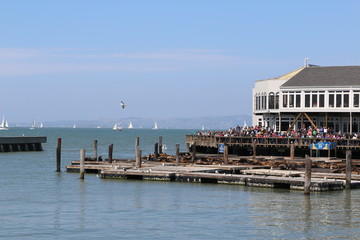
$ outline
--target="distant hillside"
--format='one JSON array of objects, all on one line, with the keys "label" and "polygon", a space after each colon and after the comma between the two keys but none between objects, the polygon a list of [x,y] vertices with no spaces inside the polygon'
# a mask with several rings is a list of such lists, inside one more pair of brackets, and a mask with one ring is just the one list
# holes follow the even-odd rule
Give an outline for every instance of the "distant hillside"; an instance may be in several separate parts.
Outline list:
[{"label": "distant hillside", "polygon": [[[88,120],[75,120],[77,121],[69,120],[55,121],[43,122],[45,127],[72,127],[75,123],[78,128],[94,128],[98,126],[102,128],[111,128],[115,122],[122,122],[122,127],[126,128],[131,120],[134,128],[151,128],[155,121],[158,123],[159,128],[180,129],[201,129],[203,125],[205,129],[227,129],[231,127],[235,127],[237,125],[242,125],[246,120],[247,124],[251,124],[251,116],[247,115],[239,115],[237,116],[209,117],[189,118],[153,119],[155,118],[132,118],[110,119]],[[24,126],[26,127],[30,125],[29,123],[16,123],[16,126]]]}]

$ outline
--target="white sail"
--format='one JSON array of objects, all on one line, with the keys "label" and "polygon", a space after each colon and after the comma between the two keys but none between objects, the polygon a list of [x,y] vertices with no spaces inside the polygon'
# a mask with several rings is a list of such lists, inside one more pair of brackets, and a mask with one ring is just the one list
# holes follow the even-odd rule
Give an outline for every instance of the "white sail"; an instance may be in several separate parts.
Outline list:
[{"label": "white sail", "polygon": [[113,127],[113,130],[116,131],[121,131],[122,129],[121,124],[115,123]]},{"label": "white sail", "polygon": [[33,122],[30,128],[30,130],[34,130],[35,128],[35,120],[33,120]]},{"label": "white sail", "polygon": [[156,120],[152,128],[153,129],[155,130],[159,128],[158,127]]},{"label": "white sail", "polygon": [[39,128],[43,128],[43,123],[41,121]]},{"label": "white sail", "polygon": [[131,120],[128,126],[128,129],[133,129],[133,126]]},{"label": "white sail", "polygon": [[204,125],[203,125],[201,130],[204,131],[205,129]]},{"label": "white sail", "polygon": [[74,124],[72,128],[76,128],[76,124]]},{"label": "white sail", "polygon": [[3,117],[2,122],[0,126],[0,130],[8,130],[9,128],[8,123],[4,116]]}]

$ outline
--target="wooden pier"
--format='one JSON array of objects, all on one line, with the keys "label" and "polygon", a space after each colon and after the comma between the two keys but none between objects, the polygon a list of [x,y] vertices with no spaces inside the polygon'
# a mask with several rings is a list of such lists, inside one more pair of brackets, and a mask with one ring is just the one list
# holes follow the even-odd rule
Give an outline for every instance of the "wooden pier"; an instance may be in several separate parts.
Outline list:
[{"label": "wooden pier", "polygon": [[[183,182],[229,184],[256,187],[281,188],[299,190],[304,190],[305,180],[305,170],[296,170],[292,171],[288,170],[271,169],[260,165],[245,164],[239,165],[222,164],[216,165],[202,165],[182,163],[180,166],[173,163],[142,161],[142,168],[137,168],[134,160],[115,160],[111,163],[106,161],[85,161],[85,173],[96,173],[100,178],[107,179],[140,180]],[[314,171],[311,177],[310,191],[323,191],[340,190],[345,189],[346,178],[345,174]],[[80,161],[72,161],[72,164],[66,167],[67,172],[80,172]],[[356,188],[360,187],[360,174],[352,174],[351,188]]]},{"label": "wooden pier", "polygon": [[30,137],[20,136],[22,137],[0,137],[0,152],[10,152],[31,151],[41,151],[43,150],[42,145],[42,143],[46,143],[47,139],[48,138],[44,136]]},{"label": "wooden pier", "polygon": [[[102,179],[143,180],[221,184],[227,184],[257,187],[282,188],[297,190],[303,190],[305,194],[310,194],[310,191],[320,191],[341,190],[347,188],[360,188],[360,160],[352,160],[352,150],[346,150],[346,158],[312,157],[307,156],[303,157],[296,157],[294,153],[295,149],[294,144],[290,139],[278,140],[274,143],[267,139],[260,144],[287,144],[292,151],[290,156],[258,156],[254,138],[241,138],[234,141],[230,138],[200,138],[205,141],[199,141],[199,137],[187,136],[187,142],[191,151],[179,153],[179,144],[176,145],[176,157],[159,151],[159,144],[155,143],[155,153],[142,157],[138,138],[136,139],[134,160],[113,158],[113,143],[109,147],[109,157],[105,159],[97,157],[97,140],[94,141],[94,157],[85,157],[85,149],[80,150],[80,161],[73,161],[66,168],[66,172],[80,173],[80,179],[85,179],[85,173],[95,173]],[[226,143],[222,154],[201,154],[197,152],[199,146],[212,146],[218,150],[218,143]],[[233,144],[250,147],[254,150],[252,155],[245,155],[231,154],[229,147]],[[60,171],[61,139],[58,139],[57,164],[57,171]],[[298,141],[296,144],[300,147],[307,145]],[[352,147],[357,148],[357,144]]]}]

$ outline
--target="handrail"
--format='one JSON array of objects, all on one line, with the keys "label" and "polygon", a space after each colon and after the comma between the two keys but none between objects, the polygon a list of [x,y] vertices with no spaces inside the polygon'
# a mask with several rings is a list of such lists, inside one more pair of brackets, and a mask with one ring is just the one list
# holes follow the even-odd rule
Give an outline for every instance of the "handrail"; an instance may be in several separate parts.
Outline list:
[{"label": "handrail", "polygon": [[297,146],[307,146],[314,143],[321,142],[335,142],[337,146],[342,147],[360,147],[360,139],[340,139],[318,138],[296,138],[290,137],[292,138],[270,137],[252,137],[248,136],[244,137],[236,136],[215,136],[193,135],[186,135],[186,142],[196,142],[198,145],[202,142],[206,142],[209,144],[216,144],[223,143],[231,145],[241,145],[250,144],[256,141],[257,144],[266,145],[289,145],[293,143]]}]

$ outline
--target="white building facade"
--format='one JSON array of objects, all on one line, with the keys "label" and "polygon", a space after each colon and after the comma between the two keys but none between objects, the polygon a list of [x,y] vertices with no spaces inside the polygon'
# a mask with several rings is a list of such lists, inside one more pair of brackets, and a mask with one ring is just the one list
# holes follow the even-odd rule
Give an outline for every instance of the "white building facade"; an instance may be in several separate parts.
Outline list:
[{"label": "white building facade", "polygon": [[256,125],[265,127],[269,127],[278,131],[285,131],[313,125],[313,126],[331,128],[336,132],[349,133],[360,133],[360,107],[359,103],[360,93],[360,66],[345,66],[329,67],[307,66],[277,78],[256,81],[252,92],[253,100],[253,109],[252,126]]}]

